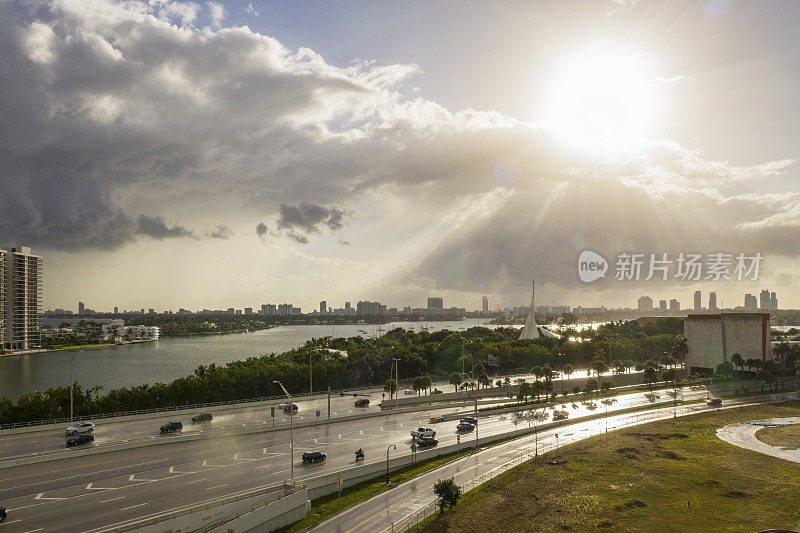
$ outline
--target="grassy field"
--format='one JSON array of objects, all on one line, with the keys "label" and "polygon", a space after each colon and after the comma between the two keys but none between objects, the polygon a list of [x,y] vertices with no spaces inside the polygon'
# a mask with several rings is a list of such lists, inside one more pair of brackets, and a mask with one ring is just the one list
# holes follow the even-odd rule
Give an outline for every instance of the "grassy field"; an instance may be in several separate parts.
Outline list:
[{"label": "grassy field", "polygon": [[756,432],[756,438],[769,445],[781,447],[785,449],[795,449],[800,448],[800,424],[781,427],[771,428],[765,428]]},{"label": "grassy field", "polygon": [[797,416],[800,412],[800,401],[710,412],[671,421],[657,422],[588,439],[525,463],[466,494],[454,510],[425,521],[424,532],[547,531],[704,532],[717,531],[753,532],[771,528],[800,529],[800,465],[735,447],[715,438],[716,429],[731,422],[772,417]]}]

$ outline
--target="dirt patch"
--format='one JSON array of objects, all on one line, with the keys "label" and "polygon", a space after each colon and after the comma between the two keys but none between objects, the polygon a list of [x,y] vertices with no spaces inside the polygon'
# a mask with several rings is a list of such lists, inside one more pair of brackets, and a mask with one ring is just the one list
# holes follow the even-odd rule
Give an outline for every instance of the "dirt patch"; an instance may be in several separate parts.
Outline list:
[{"label": "dirt patch", "polygon": [[660,458],[661,457],[676,460],[686,460],[686,458],[672,451],[666,450],[663,451],[659,453]]},{"label": "dirt patch", "polygon": [[636,499],[633,499],[623,504],[614,506],[615,511],[633,510],[631,509],[643,508],[648,505],[640,500]]},{"label": "dirt patch", "polygon": [[741,491],[732,490],[724,493],[723,494],[724,496],[732,498],[736,498],[741,499],[749,497],[750,496],[746,493]]}]

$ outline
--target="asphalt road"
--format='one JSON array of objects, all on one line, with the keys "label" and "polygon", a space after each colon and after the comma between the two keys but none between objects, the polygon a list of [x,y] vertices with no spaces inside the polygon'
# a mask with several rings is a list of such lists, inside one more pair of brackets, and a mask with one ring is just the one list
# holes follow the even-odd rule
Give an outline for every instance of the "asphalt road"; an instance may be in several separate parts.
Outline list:
[{"label": "asphalt road", "polygon": [[[680,406],[675,409],[667,407],[642,412],[611,415],[607,418],[575,422],[489,448],[424,474],[353,507],[317,525],[312,531],[346,533],[368,533],[403,530],[403,526],[415,524],[429,514],[435,507],[436,496],[433,490],[434,483],[440,479],[453,476],[456,483],[468,489],[534,456],[575,441],[616,429],[633,426],[656,420],[672,419],[673,415],[686,416],[711,409],[702,403]],[[783,393],[767,397],[744,398],[725,402],[727,407],[748,405],[796,398],[796,393]]]},{"label": "asphalt road", "polygon": [[[168,443],[150,447],[110,452],[0,470],[0,504],[9,510],[9,519],[0,527],[10,531],[84,531],[161,512],[250,489],[281,482],[290,476],[289,430],[276,431],[197,441]],[[404,413],[295,429],[294,478],[302,480],[354,464],[354,451],[360,447],[365,450],[367,462],[383,462],[387,445],[398,444],[397,454],[410,454],[410,431],[420,425],[428,426],[428,417],[456,411],[451,407],[415,413]],[[506,433],[529,421],[507,414],[481,414],[479,428],[481,436]],[[607,408],[609,412],[626,407],[649,405],[653,402],[640,392],[621,396]],[[442,445],[456,443],[455,421],[436,424],[437,437]],[[603,411],[607,407],[596,402],[594,408],[581,404],[566,404],[571,419]],[[300,460],[300,453],[318,448],[329,455],[326,463],[303,466]],[[706,390],[684,390],[683,399],[705,398]],[[474,435],[466,433],[460,441],[466,446]],[[418,459],[424,459],[425,451],[418,451]],[[660,401],[668,398],[662,390]],[[539,413],[552,410],[537,409]]]}]

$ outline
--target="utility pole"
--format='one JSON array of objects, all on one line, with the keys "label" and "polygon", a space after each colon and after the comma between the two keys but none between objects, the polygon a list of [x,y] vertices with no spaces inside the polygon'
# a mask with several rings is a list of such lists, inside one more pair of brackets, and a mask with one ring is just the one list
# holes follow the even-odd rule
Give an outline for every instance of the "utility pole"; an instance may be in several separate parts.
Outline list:
[{"label": "utility pole", "polygon": [[330,419],[331,411],[331,390],[329,385],[327,393],[328,392],[327,396],[328,396],[327,400],[328,412],[328,419]]},{"label": "utility pole", "polygon": [[[399,401],[399,364],[400,358],[393,358],[393,361],[395,361],[395,385],[396,389],[395,396],[395,405],[396,411],[399,407],[398,403]],[[388,474],[387,476],[387,484],[388,482]]]},{"label": "utility pole", "polygon": [[309,383],[310,391],[309,396],[313,396],[313,377],[312,358],[312,354],[310,350],[309,355]]},{"label": "utility pole", "polygon": [[389,480],[389,450],[392,449],[396,450],[396,444],[395,446],[394,444],[387,447],[386,458],[386,484],[388,485],[390,481]]},{"label": "utility pole", "polygon": [[273,384],[278,384],[281,388],[289,400],[290,424],[290,464],[291,480],[294,485],[294,463],[293,459],[294,455],[293,453],[294,449],[293,430],[293,419],[294,405],[293,400],[291,396],[281,382],[277,380],[273,380]]}]

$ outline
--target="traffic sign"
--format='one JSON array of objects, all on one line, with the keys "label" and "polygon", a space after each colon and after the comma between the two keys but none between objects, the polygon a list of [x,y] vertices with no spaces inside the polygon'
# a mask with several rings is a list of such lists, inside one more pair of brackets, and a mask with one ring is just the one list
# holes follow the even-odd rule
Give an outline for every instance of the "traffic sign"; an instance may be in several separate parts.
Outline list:
[{"label": "traffic sign", "polygon": [[275,415],[275,408],[273,405],[271,408],[271,415],[274,419]]},{"label": "traffic sign", "polygon": [[761,380],[759,381],[754,381],[754,385],[757,386],[766,386],[766,381]]}]

